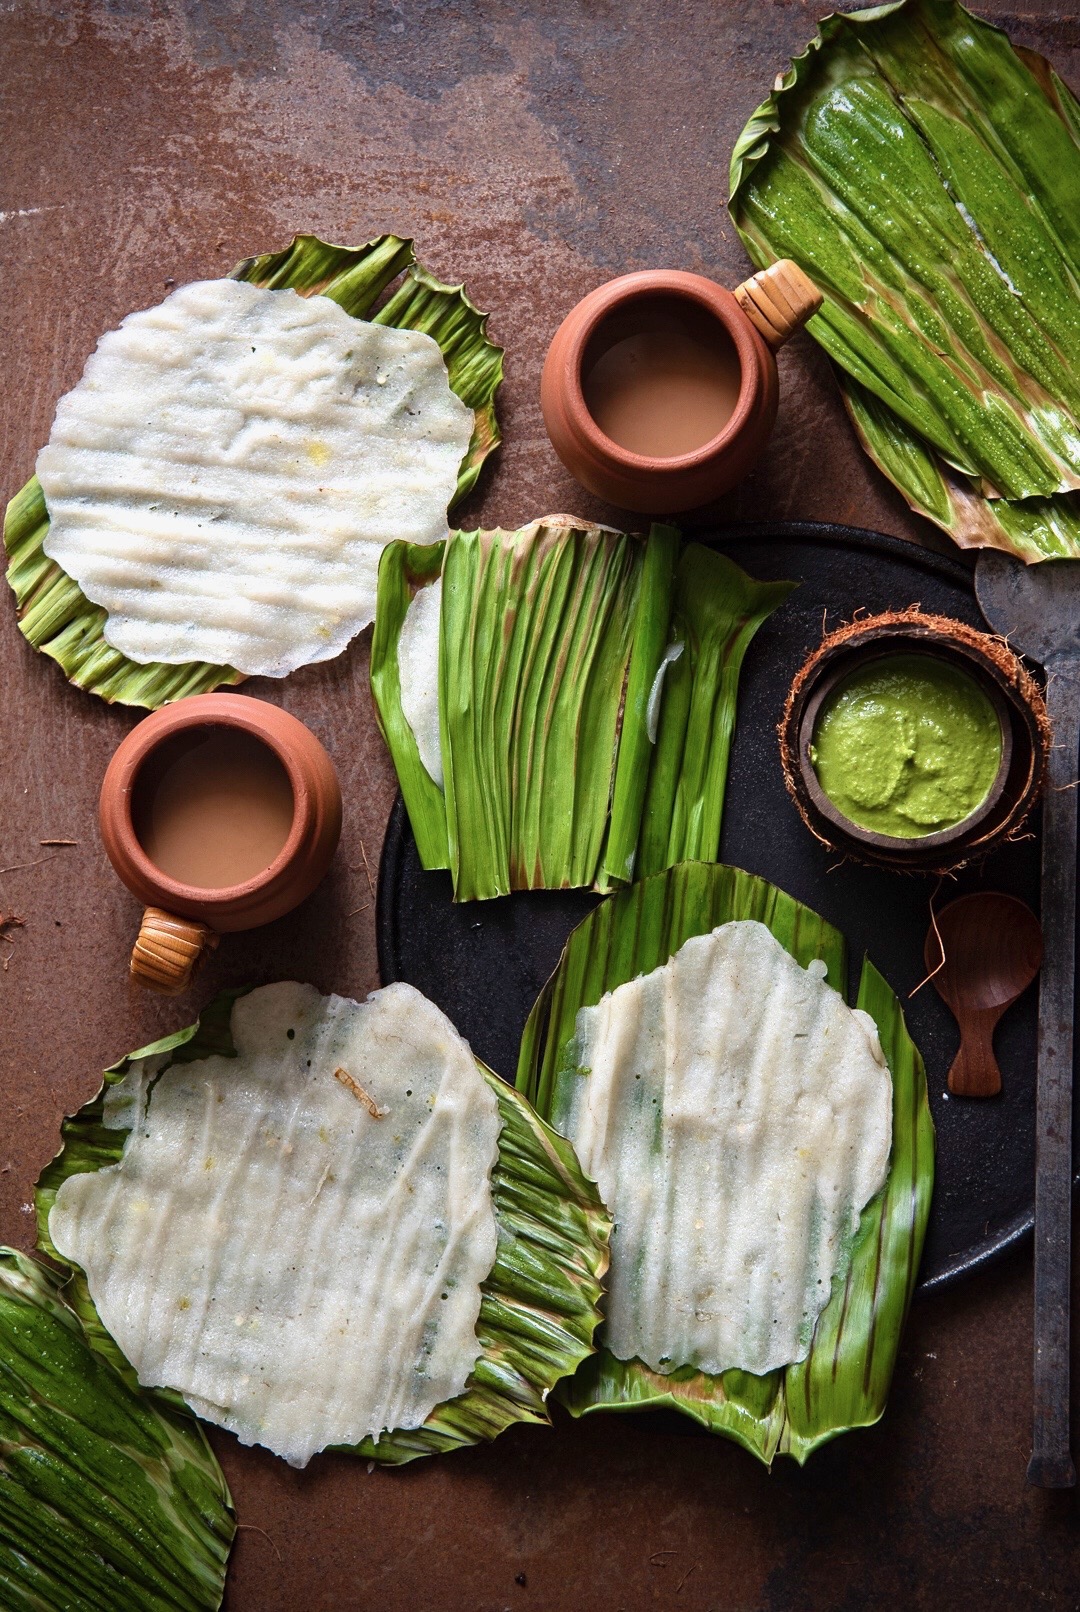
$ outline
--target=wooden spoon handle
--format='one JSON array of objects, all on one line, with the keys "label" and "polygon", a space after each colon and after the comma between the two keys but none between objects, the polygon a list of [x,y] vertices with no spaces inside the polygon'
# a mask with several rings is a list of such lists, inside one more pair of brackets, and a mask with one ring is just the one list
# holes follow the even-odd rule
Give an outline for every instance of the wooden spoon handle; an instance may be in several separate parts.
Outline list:
[{"label": "wooden spoon handle", "polygon": [[993,1033],[1002,1011],[1000,1007],[985,1010],[966,1012],[961,1023],[961,1044],[953,1063],[948,1072],[948,1089],[953,1095],[976,1098],[995,1096],[1002,1090],[1002,1078],[993,1048]]}]

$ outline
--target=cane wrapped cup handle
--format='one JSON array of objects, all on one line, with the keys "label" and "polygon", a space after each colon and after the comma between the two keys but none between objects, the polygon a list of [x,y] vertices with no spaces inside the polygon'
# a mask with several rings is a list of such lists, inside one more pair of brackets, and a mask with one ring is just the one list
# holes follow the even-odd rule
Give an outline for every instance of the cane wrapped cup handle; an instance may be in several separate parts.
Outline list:
[{"label": "cane wrapped cup handle", "polygon": [[743,311],[772,351],[776,351],[822,306],[822,294],[795,262],[789,259],[781,259],[751,277],[735,288],[733,294]]},{"label": "cane wrapped cup handle", "polygon": [[188,988],[194,972],[204,953],[217,947],[219,937],[210,927],[194,920],[177,916],[157,907],[146,907],[130,961],[130,975],[138,984],[164,995],[179,995]]}]

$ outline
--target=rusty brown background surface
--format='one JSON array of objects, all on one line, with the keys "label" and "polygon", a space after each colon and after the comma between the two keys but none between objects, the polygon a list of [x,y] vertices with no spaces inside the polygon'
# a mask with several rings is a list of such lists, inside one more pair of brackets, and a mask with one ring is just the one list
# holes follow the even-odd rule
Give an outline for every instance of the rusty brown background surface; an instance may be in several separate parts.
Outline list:
[{"label": "rusty brown background surface", "polygon": [[[789,0],[540,0],[518,5],[455,0],[16,0],[0,8],[0,320],[3,336],[0,454],[5,498],[30,474],[59,395],[74,383],[99,334],[179,281],[222,273],[243,255],[280,247],[299,229],[354,243],[387,229],[416,237],[424,261],[445,279],[464,279],[508,353],[500,407],[506,445],[466,512],[508,526],[553,509],[608,515],[569,481],[546,442],[537,400],[542,353],[564,311],[600,280],[633,267],[686,266],[735,284],[747,266],[724,209],[728,153],[746,117],[813,30],[819,8]],[[241,1519],[226,1592],[231,1612],[278,1608],[552,1612],[705,1612],[1080,1607],[1080,1535],[1074,1498],[1026,1489],[1030,1402],[1030,1255],[1025,1252],[954,1290],[915,1305],[884,1423],[825,1448],[804,1472],[779,1462],[771,1477],[734,1445],[633,1417],[515,1430],[493,1445],[386,1474],[341,1457],[318,1457],[304,1474],[214,1433]],[[92,1096],[105,1063],[192,1018],[192,1004],[154,1001],[125,980],[138,909],[111,874],[97,836],[94,801],[107,758],[136,717],[71,689],[17,634],[10,598],[0,601],[0,911],[26,919],[4,946],[0,986],[0,1242],[32,1246],[32,1183],[58,1146],[60,1117]],[[196,1002],[222,985],[294,976],[358,997],[377,984],[371,886],[395,784],[369,706],[367,633],[340,660],[252,690],[310,723],[336,757],[347,800],[346,832],[329,880],[299,912],[266,930],[229,939],[199,981]],[[935,542],[859,454],[823,359],[803,336],[782,357],[782,412],[768,459],[730,502],[730,518],[829,517]],[[1080,85],[1080,20],[1030,0],[1023,14],[988,11]]]}]

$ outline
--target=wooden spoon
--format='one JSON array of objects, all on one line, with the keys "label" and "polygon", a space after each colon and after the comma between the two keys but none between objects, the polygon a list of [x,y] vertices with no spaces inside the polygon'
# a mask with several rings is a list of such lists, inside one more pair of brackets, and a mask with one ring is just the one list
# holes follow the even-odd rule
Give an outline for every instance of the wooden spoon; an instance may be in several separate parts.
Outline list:
[{"label": "wooden spoon", "polygon": [[948,1087],[952,1094],[970,1097],[995,1096],[1002,1088],[1001,1073],[993,1051],[993,1033],[1000,1018],[1033,980],[1041,967],[1043,950],[1041,926],[1029,907],[1019,899],[997,892],[980,892],[961,897],[943,908],[928,932],[923,955],[936,990],[952,1011],[961,1029],[961,1045],[948,1074]]}]

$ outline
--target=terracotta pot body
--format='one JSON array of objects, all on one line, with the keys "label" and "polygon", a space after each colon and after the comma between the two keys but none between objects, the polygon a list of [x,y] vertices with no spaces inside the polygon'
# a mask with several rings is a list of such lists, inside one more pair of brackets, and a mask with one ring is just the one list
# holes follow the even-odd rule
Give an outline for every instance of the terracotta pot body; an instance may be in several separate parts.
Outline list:
[{"label": "terracotta pot body", "polygon": [[[155,712],[138,725],[117,748],[103,779],[99,808],[101,832],[107,854],[124,885],[151,909],[147,920],[170,945],[183,936],[196,953],[187,963],[182,984],[166,985],[145,977],[133,956],[132,972],[158,990],[183,989],[199,952],[216,934],[253,928],[283,916],[311,893],[328,869],[341,833],[342,803],[338,778],[328,753],[307,727],[282,709],[245,695],[216,693],[189,697]],[[272,864],[256,877],[236,886],[207,890],[180,883],[161,872],[147,856],[136,835],[132,812],[134,790],[141,770],[163,743],[182,733],[205,727],[233,727],[254,736],[274,752],[287,773],[293,794],[293,821],[286,843]]]},{"label": "terracotta pot body", "polygon": [[[555,450],[567,469],[591,492],[621,507],[648,514],[675,513],[710,503],[746,475],[763,451],[776,417],[778,398],[777,368],[772,349],[734,294],[702,276],[680,271],[642,271],[613,280],[587,295],[564,320],[549,347],[541,382],[541,401],[545,424]],[[721,324],[734,345],[740,368],[740,386],[734,411],[721,433],[690,454],[668,458],[649,458],[620,447],[601,431],[586,407],[583,383],[590,342],[607,319],[632,311],[634,302],[658,298],[683,300],[707,312]]]}]

